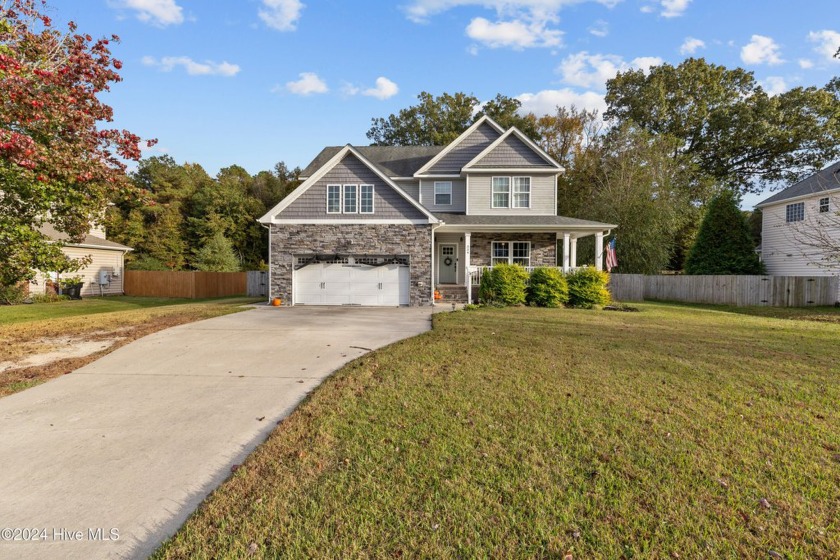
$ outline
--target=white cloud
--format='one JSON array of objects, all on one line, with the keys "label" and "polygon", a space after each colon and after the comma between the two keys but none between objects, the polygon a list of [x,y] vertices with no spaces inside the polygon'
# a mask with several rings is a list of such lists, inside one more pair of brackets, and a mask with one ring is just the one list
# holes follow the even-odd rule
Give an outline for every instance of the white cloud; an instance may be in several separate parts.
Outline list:
[{"label": "white cloud", "polygon": [[813,67],[814,65],[813,61],[809,59],[799,59],[798,62],[800,68],[805,69],[809,69]]},{"label": "white cloud", "polygon": [[660,16],[667,18],[678,17],[683,15],[691,1],[692,0],[661,0],[662,10]]},{"label": "white cloud", "polygon": [[263,7],[258,12],[260,19],[270,27],[276,30],[283,31],[291,31],[295,30],[302,11],[305,6],[300,0],[262,0]]},{"label": "white cloud", "polygon": [[537,115],[553,114],[557,106],[568,107],[572,105],[590,110],[598,110],[600,115],[607,109],[603,94],[591,91],[581,93],[568,88],[557,90],[543,90],[536,93],[524,93],[515,97],[522,103],[520,111],[525,112],[532,112]]},{"label": "white cloud", "polygon": [[381,100],[387,99],[396,95],[399,91],[397,84],[385,77],[378,77],[375,83],[375,87],[366,89],[361,93],[364,95],[374,97]]},{"label": "white cloud", "polygon": [[840,47],[840,33],[832,30],[820,30],[822,31],[810,32],[808,36],[809,41],[816,44],[814,51],[818,53],[827,61],[840,63],[840,59],[834,57]]},{"label": "white cloud", "polygon": [[589,33],[595,36],[600,37],[606,37],[609,33],[609,26],[607,21],[601,20],[596,20],[588,29]]},{"label": "white cloud", "polygon": [[686,37],[685,41],[684,41],[679,50],[680,54],[685,55],[692,55],[699,49],[707,47],[704,41],[693,37]]},{"label": "white cloud", "polygon": [[319,94],[326,93],[328,90],[326,83],[314,73],[310,72],[304,72],[299,74],[299,80],[285,83],[285,89],[290,92],[297,95],[307,96],[313,94]]},{"label": "white cloud", "polygon": [[182,56],[175,57],[169,56],[159,59],[149,56],[142,57],[142,63],[147,66],[157,67],[160,71],[169,72],[178,66],[182,66],[186,71],[188,75],[196,76],[203,75],[216,75],[226,77],[232,77],[239,73],[240,69],[238,65],[229,63],[225,61],[218,63],[210,61],[206,61],[202,63],[194,61],[190,57]]},{"label": "white cloud", "polygon": [[118,6],[133,10],[137,13],[137,18],[144,22],[159,26],[163,26],[182,23],[184,19],[182,12],[182,8],[178,6],[175,0],[123,0]]},{"label": "white cloud", "polygon": [[412,0],[405,9],[408,18],[418,23],[425,23],[433,16],[450,10],[454,8],[466,6],[476,6],[496,10],[500,17],[508,17],[512,15],[518,15],[524,12],[532,15],[534,19],[545,21],[554,20],[558,12],[565,7],[590,1],[610,7],[617,5],[622,0]]},{"label": "white cloud", "polygon": [[771,76],[759,82],[768,95],[773,96],[783,93],[789,89],[789,88],[784,78],[776,76]]},{"label": "white cloud", "polygon": [[741,52],[741,60],[746,64],[768,64],[770,65],[781,64],[783,61],[780,55],[780,47],[772,38],[756,34],[751,36],[750,42],[742,47]]},{"label": "white cloud", "polygon": [[657,57],[639,57],[628,63],[621,56],[609,54],[589,54],[586,50],[567,56],[557,68],[564,82],[571,85],[587,88],[603,89],[607,80],[611,79],[619,72],[623,72],[632,69],[639,69],[648,70],[651,66],[663,64],[663,60]]},{"label": "white cloud", "polygon": [[529,23],[518,20],[493,22],[481,17],[477,17],[470,22],[466,29],[467,36],[491,48],[508,47],[518,50],[531,47],[555,47],[561,44],[562,31],[545,28],[545,23],[536,21]]}]

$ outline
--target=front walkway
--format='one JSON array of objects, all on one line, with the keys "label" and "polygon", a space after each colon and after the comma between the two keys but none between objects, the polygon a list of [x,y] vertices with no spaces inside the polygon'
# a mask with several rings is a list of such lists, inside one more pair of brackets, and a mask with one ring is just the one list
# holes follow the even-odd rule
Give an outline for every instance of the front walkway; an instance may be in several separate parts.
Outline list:
[{"label": "front walkway", "polygon": [[[335,369],[370,350],[429,330],[432,308],[262,308],[172,328],[134,342],[73,373],[0,400],[0,528],[38,529],[40,542],[9,542],[5,530],[0,541],[0,558],[144,558],[179,527],[205,496],[230,475],[232,466],[241,462],[298,403]],[[102,540],[113,535],[119,540]]]}]

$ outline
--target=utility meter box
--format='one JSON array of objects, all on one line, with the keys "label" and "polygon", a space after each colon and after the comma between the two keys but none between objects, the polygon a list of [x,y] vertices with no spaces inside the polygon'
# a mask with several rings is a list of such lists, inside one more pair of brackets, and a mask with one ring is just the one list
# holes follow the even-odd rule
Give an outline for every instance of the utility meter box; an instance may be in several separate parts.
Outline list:
[{"label": "utility meter box", "polygon": [[109,284],[110,282],[110,273],[106,270],[101,270],[99,273],[99,284],[103,285],[105,284]]}]

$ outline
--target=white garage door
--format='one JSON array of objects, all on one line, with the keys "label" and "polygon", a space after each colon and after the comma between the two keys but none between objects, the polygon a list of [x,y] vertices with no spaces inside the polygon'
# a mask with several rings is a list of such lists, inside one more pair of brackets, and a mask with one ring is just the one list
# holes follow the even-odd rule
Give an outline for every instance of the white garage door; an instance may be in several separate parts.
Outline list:
[{"label": "white garage door", "polygon": [[409,269],[407,265],[393,264],[377,266],[362,264],[335,264],[318,263],[305,266],[293,272],[294,304],[313,305],[396,306],[409,304]]}]

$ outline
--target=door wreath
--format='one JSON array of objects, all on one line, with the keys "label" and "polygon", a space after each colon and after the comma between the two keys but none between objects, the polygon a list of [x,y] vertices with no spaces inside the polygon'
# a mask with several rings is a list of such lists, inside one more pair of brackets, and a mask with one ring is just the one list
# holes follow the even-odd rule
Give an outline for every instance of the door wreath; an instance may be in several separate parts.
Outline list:
[{"label": "door wreath", "polygon": [[446,257],[443,262],[445,266],[451,266],[453,262],[451,257]]}]

